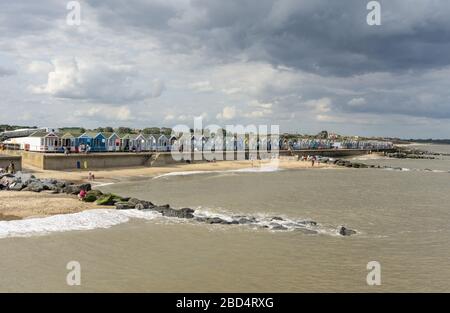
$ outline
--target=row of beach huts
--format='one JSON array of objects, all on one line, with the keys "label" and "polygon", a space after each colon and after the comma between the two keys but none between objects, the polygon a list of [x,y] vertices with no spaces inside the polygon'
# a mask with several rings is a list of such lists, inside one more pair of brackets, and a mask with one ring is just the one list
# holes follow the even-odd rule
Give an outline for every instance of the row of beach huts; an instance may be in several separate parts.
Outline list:
[{"label": "row of beach huts", "polygon": [[2,142],[11,149],[12,148],[35,152],[70,152],[74,153],[83,152],[104,152],[157,151],[170,151],[170,146],[176,138],[171,137],[163,134],[148,135],[142,134],[129,134],[98,132],[94,132],[90,131],[82,133],[76,133],[68,132],[64,133],[53,130],[41,129],[31,133],[26,136],[21,135],[16,137],[11,133],[8,138]]},{"label": "row of beach huts", "polygon": [[[10,149],[15,149],[36,152],[68,152],[72,153],[89,152],[114,152],[171,151],[172,147],[178,143],[178,136],[161,134],[145,134],[141,133],[133,134],[128,134],[87,131],[83,133],[61,132],[53,129],[44,128],[35,130],[28,129],[3,133],[5,137],[2,144]],[[391,142],[381,141],[341,140],[341,141],[325,139],[285,138],[282,134],[273,148],[277,147],[281,150],[333,149],[358,149],[375,150],[390,149],[394,146]],[[249,148],[248,138],[236,136],[226,137],[225,145],[228,149],[241,150]],[[217,148],[209,146],[215,142],[204,136],[197,137],[192,135],[190,148],[195,151],[206,148],[212,150]],[[271,137],[256,139],[251,149],[272,149]]]}]

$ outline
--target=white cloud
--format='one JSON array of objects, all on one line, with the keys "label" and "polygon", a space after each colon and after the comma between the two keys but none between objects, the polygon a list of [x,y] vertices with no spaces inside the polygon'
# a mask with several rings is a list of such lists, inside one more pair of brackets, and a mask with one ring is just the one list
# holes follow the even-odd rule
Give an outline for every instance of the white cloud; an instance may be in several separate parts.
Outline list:
[{"label": "white cloud", "polygon": [[[129,66],[123,65],[113,65],[105,63],[94,63],[87,61],[75,59],[57,59],[53,61],[53,70],[48,73],[48,79],[46,84],[42,86],[31,86],[31,90],[35,93],[40,94],[46,94],[57,98],[78,99],[112,103],[122,103],[128,101],[137,101],[154,96],[159,97],[164,89],[164,85],[161,81],[155,80],[153,84],[152,90],[145,88],[145,82],[139,81],[139,76],[135,69]],[[35,65],[33,69],[37,69]]]},{"label": "white cloud", "polygon": [[126,106],[116,107],[106,106],[100,105],[102,106],[94,106],[90,107],[85,110],[78,110],[74,112],[74,115],[82,120],[84,118],[94,119],[104,121],[126,121],[131,120],[131,113],[130,109]]},{"label": "white cloud", "polygon": [[222,112],[217,114],[216,117],[219,120],[230,120],[236,117],[236,108],[233,106],[225,106],[222,111]]},{"label": "white cloud", "polygon": [[28,64],[27,69],[28,72],[32,74],[47,74],[53,70],[54,68],[52,64],[48,62],[40,61],[32,61],[32,62]]},{"label": "white cloud", "polygon": [[348,105],[355,107],[357,107],[365,105],[367,102],[365,98],[361,97],[359,98],[355,98],[351,99],[348,103]]},{"label": "white cloud", "polygon": [[212,86],[210,81],[198,81],[200,82],[196,82],[189,85],[189,88],[197,92],[210,92],[214,90],[214,89]]},{"label": "white cloud", "polygon": [[327,97],[323,98],[322,98],[314,100],[309,100],[305,102],[305,105],[316,112],[321,113],[323,113],[331,111],[331,99]]}]

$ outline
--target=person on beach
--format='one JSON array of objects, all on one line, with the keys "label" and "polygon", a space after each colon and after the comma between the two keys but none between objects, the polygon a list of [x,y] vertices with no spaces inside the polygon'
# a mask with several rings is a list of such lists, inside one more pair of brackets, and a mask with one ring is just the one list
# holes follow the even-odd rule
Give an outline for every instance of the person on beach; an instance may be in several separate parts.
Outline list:
[{"label": "person on beach", "polygon": [[7,169],[8,169],[7,172],[11,174],[14,174],[15,172],[15,166],[14,162],[11,161]]},{"label": "person on beach", "polygon": [[85,199],[87,193],[86,192],[83,188],[78,195],[78,197],[80,201],[84,200],[84,197]]},{"label": "person on beach", "polygon": [[88,180],[91,181],[95,180],[95,175],[91,172],[89,172],[88,176]]},{"label": "person on beach", "polygon": [[312,166],[313,168],[315,163],[315,159],[314,155],[311,159]]}]

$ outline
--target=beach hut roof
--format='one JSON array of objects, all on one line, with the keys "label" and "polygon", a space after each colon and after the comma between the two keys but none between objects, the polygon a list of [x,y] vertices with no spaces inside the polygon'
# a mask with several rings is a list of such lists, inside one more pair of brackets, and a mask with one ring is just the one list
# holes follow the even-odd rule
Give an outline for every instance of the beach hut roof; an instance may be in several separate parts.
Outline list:
[{"label": "beach hut roof", "polygon": [[52,132],[48,132],[41,130],[39,131],[37,131],[29,135],[28,137],[37,137],[42,138],[46,137],[50,135],[52,135],[56,137],[58,136],[56,134]]},{"label": "beach hut roof", "polygon": [[111,138],[113,135],[114,134],[116,133],[112,132],[101,132],[102,135],[107,139]]},{"label": "beach hut roof", "polygon": [[129,138],[132,140],[135,140],[139,138],[140,137],[144,138],[145,140],[145,137],[140,133],[138,134],[129,134]]},{"label": "beach hut roof", "polygon": [[81,133],[71,132],[67,132],[65,133],[59,133],[58,136],[62,139],[72,139],[77,138],[83,134]]},{"label": "beach hut roof", "polygon": [[102,136],[106,138],[102,133],[93,131],[88,131],[79,136],[80,137],[84,137],[95,138],[99,136]]},{"label": "beach hut roof", "polygon": [[121,134],[116,134],[122,139],[132,139],[132,135],[134,134],[124,133],[119,133]]}]

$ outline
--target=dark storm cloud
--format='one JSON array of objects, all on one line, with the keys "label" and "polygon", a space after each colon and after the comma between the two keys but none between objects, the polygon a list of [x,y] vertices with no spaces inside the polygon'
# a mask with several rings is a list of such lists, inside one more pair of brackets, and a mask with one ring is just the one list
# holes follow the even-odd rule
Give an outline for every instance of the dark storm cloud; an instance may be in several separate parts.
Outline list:
[{"label": "dark storm cloud", "polygon": [[[68,121],[73,124],[82,116],[94,122],[108,107],[131,121],[138,116],[150,116],[158,122],[167,117],[169,121],[181,120],[187,107],[196,115],[223,116],[223,107],[235,108],[241,123],[265,119],[270,122],[279,120],[292,129],[298,128],[300,117],[315,127],[326,128],[327,122],[344,129],[353,118],[375,116],[380,123],[378,129],[383,132],[397,131],[402,125],[391,126],[394,120],[421,121],[433,135],[440,136],[438,125],[445,125],[450,116],[450,9],[450,2],[446,0],[381,0],[381,26],[369,26],[366,22],[368,0],[107,0],[81,0],[82,25],[78,27],[66,25],[67,1],[55,0],[17,0],[0,2],[0,91],[8,97],[0,105],[4,110],[11,102],[28,108],[32,122],[38,109],[54,112],[50,121],[64,115],[62,105],[85,106],[85,114]],[[84,66],[48,66],[64,58],[72,59]],[[24,102],[23,92],[29,98]],[[94,106],[99,103],[103,106],[99,109]]]},{"label": "dark storm cloud", "polygon": [[432,1],[425,4],[421,0],[405,1],[400,0],[382,1],[382,26],[369,26],[366,22],[367,11],[366,6],[368,1],[356,0],[331,1],[317,0],[278,1],[274,0],[194,0],[188,5],[182,5],[170,2],[150,1],[93,1],[88,2],[100,9],[98,13],[105,25],[125,27],[130,26],[161,32],[162,40],[167,37],[169,45],[176,35],[183,35],[190,38],[189,44],[196,43],[198,48],[207,51],[216,57],[231,59],[238,57],[292,67],[312,72],[342,76],[378,71],[399,71],[413,69],[427,69],[450,65],[450,22],[446,13],[450,12],[450,3],[446,1]]}]

